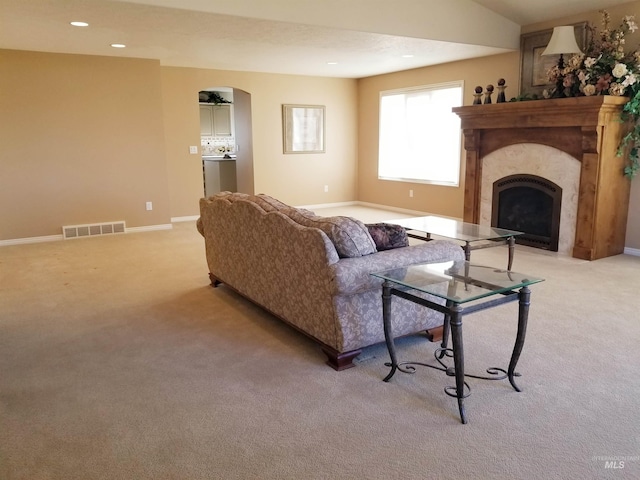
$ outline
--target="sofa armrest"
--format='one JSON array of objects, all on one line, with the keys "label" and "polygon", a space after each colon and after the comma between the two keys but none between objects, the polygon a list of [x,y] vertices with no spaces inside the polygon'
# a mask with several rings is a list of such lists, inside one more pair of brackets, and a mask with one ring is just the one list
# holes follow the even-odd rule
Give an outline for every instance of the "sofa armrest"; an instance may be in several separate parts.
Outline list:
[{"label": "sofa armrest", "polygon": [[463,249],[456,243],[445,240],[434,240],[428,242],[395,249],[355,258],[344,258],[331,266],[334,272],[333,293],[343,295],[355,294],[379,287],[383,281],[369,274],[407,266],[413,264],[432,262],[461,261],[465,259]]}]

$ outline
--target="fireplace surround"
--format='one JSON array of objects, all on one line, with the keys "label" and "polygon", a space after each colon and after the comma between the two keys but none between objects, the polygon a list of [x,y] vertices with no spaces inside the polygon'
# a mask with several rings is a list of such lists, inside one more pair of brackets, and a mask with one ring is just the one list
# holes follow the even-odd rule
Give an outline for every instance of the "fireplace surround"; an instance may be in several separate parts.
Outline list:
[{"label": "fireplace surround", "polygon": [[[486,223],[491,221],[491,215],[482,215],[483,209],[491,210],[492,202],[483,174],[484,161],[492,162],[492,168],[503,168],[511,174],[532,172],[514,172],[508,155],[496,162],[495,158],[503,149],[516,148],[526,153],[529,149],[541,148],[551,152],[547,155],[533,154],[541,172],[558,167],[547,162],[552,158],[565,158],[567,163],[573,162],[576,173],[567,186],[576,190],[575,215],[564,215],[564,210],[572,207],[563,201],[560,230],[574,232],[569,240],[569,254],[577,258],[593,260],[623,253],[629,201],[630,180],[623,175],[625,159],[616,155],[617,146],[627,127],[618,119],[626,98],[610,96],[594,96],[481,105],[464,106],[452,109],[460,116],[466,154],[464,221],[474,223]],[[561,172],[560,180],[567,181]]]}]

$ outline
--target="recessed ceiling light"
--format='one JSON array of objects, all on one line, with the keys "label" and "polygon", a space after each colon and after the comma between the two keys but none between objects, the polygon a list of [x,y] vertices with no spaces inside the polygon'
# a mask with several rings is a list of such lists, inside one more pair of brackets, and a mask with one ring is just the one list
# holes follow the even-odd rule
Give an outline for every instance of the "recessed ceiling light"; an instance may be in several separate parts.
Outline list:
[{"label": "recessed ceiling light", "polygon": [[85,22],[79,21],[73,21],[69,23],[71,24],[71,25],[79,27],[85,27],[89,26],[89,24]]},{"label": "recessed ceiling light", "polygon": [[336,65],[339,63],[337,62],[327,62],[328,65]]},{"label": "recessed ceiling light", "polygon": [[412,58],[415,56],[411,54],[406,54],[401,56],[404,58]]},{"label": "recessed ceiling light", "polygon": [[117,48],[124,48],[127,46],[124,44],[114,43],[110,45],[112,46],[110,47]]}]

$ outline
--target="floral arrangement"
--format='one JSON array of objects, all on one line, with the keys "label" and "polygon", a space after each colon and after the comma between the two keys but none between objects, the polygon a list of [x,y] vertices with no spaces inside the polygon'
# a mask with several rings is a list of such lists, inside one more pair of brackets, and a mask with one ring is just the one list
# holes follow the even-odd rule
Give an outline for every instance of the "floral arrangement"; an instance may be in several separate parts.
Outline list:
[{"label": "floral arrangement", "polygon": [[[634,177],[640,169],[639,155],[640,151],[640,126],[637,121],[640,117],[640,50],[625,51],[626,36],[639,29],[633,16],[625,16],[617,28],[610,28],[610,17],[607,11],[602,10],[602,30],[598,33],[593,25],[587,25],[588,41],[584,53],[572,56],[561,70],[557,65],[548,71],[549,80],[557,84],[562,80],[563,91],[558,95],[567,97],[578,96],[606,95],[625,96],[630,98],[623,108],[622,121],[633,120],[633,128],[622,140],[618,149],[618,155],[622,155],[629,146],[629,163],[623,172],[630,177]],[[546,93],[546,97],[553,96],[559,92]]]},{"label": "floral arrangement", "polygon": [[625,52],[626,35],[635,32],[638,28],[633,16],[625,16],[617,29],[610,29],[610,17],[607,11],[601,11],[603,28],[599,35],[593,25],[587,25],[589,40],[584,53],[576,55],[570,58],[564,68],[560,69],[557,65],[551,68],[548,73],[550,81],[556,82],[563,78],[564,96],[574,96],[609,95],[624,96],[633,84],[640,81],[640,50],[629,53]]}]

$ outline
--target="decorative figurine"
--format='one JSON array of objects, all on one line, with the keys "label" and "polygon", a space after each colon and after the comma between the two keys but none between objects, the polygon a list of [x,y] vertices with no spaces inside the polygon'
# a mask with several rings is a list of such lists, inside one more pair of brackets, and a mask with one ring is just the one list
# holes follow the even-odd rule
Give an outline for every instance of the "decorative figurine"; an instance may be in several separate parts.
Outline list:
[{"label": "decorative figurine", "polygon": [[482,96],[483,88],[480,86],[476,86],[474,96],[473,105],[477,105],[482,104]]},{"label": "decorative figurine", "polygon": [[492,103],[491,98],[491,96],[494,90],[494,86],[492,84],[488,84],[490,85],[487,85],[486,90],[484,102],[484,104],[490,104]]},{"label": "decorative figurine", "polygon": [[502,103],[506,102],[505,89],[506,89],[505,80],[504,78],[500,78],[498,81],[498,92],[497,96],[496,103]]}]

